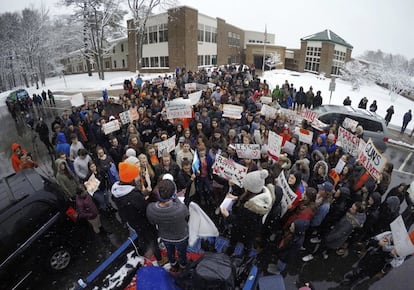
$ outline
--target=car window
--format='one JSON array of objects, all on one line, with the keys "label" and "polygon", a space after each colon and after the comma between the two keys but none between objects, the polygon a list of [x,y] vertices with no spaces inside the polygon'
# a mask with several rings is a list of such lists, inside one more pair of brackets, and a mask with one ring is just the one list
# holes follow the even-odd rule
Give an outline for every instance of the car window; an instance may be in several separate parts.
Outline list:
[{"label": "car window", "polygon": [[338,124],[342,124],[342,123],[345,118],[346,117],[342,114],[338,113],[326,113],[328,114],[323,114],[323,115],[318,117],[319,120],[326,124],[328,124],[330,125],[334,123],[335,120]]},{"label": "car window", "polygon": [[363,129],[367,131],[378,132],[383,132],[383,126],[381,122],[369,119],[367,119],[360,117],[353,117],[363,128]]}]

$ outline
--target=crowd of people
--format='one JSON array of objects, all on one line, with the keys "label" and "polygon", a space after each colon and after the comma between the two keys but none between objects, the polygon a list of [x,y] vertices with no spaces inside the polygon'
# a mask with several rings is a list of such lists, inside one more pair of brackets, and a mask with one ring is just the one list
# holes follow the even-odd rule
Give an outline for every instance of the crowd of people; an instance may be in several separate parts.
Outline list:
[{"label": "crowd of people", "polygon": [[[99,213],[112,214],[117,211],[122,221],[139,234],[140,247],[146,254],[151,249],[161,266],[167,261],[160,255],[157,237],[161,238],[166,248],[173,271],[178,272],[186,267],[185,251],[188,243],[188,206],[191,201],[199,204],[216,224],[221,234],[229,239],[227,253],[231,254],[238,243],[242,243],[246,253],[253,249],[257,251],[263,270],[272,273],[286,271],[286,265],[299,258],[306,262],[319,255],[325,259],[331,255],[346,256],[351,251],[366,253],[352,273],[347,276],[344,283],[353,283],[366,276],[382,275],[395,266],[395,259],[402,259],[394,249],[390,236],[378,236],[390,230],[390,223],[399,216],[401,206],[405,201],[408,205],[402,215],[407,230],[414,222],[414,184],[401,183],[396,188],[389,188],[394,165],[388,162],[377,180],[366,171],[361,162],[336,143],[339,124],[333,123],[326,132],[316,130],[304,119],[299,125],[288,115],[281,113],[271,117],[260,114],[262,96],[272,97],[272,104],[298,113],[305,108],[314,109],[324,103],[320,91],[313,93],[313,88],[305,89],[287,81],[271,91],[267,83],[242,67],[229,66],[224,69],[192,71],[177,69],[175,75],[167,75],[151,81],[129,80],[124,84],[125,93],[116,100],[105,93],[102,101],[90,102],[56,117],[50,126],[52,133],[51,141],[48,125],[40,118],[35,127],[48,151],[56,155],[55,166],[56,179],[69,199],[75,201],[82,217],[88,220],[96,233],[105,232],[99,221]],[[186,83],[199,83],[203,89],[201,99],[193,107],[193,118],[168,119],[165,103],[180,97],[187,98]],[[247,168],[247,173],[241,186],[214,174],[212,168],[218,154]],[[104,124],[120,118],[117,114],[108,115],[108,107],[116,105],[124,110],[136,107],[140,118],[109,134],[104,133]],[[293,151],[283,152],[277,157],[268,153],[268,140],[270,130],[296,146]],[[239,158],[235,144],[259,144],[261,148],[259,159]],[[282,203],[284,192],[276,180],[280,174],[284,175],[291,190],[297,195],[285,213]],[[241,119],[222,117],[224,104],[243,106]],[[13,143],[13,167],[17,171],[27,167],[21,159],[25,150]],[[295,126],[314,131],[313,145],[300,142]],[[175,135],[175,150],[158,152],[158,144]],[[346,164],[334,180],[330,174],[340,160]],[[230,208],[220,206],[224,198],[232,199],[234,203]],[[177,201],[177,196],[184,197],[184,204]],[[376,101],[369,108],[376,112]],[[176,249],[179,253],[177,261],[174,254]],[[363,134],[363,124],[357,129]]]}]

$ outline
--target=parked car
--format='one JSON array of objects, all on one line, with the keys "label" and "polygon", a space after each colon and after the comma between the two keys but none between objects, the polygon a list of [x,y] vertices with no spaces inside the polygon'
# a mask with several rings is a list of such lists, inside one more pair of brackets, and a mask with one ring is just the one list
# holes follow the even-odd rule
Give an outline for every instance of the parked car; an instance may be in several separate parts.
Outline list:
[{"label": "parked car", "polygon": [[373,112],[366,110],[354,108],[350,106],[330,105],[323,105],[313,110],[319,114],[318,120],[323,123],[318,125],[318,127],[327,127],[335,121],[339,124],[342,124],[345,118],[349,118],[358,122],[364,129],[363,138],[366,142],[370,137],[379,151],[385,152],[388,140],[388,133],[385,121],[382,117]]},{"label": "parked car", "polygon": [[6,103],[12,103],[17,101],[18,100],[25,102],[28,97],[29,99],[29,95],[28,92],[24,89],[18,89],[18,90],[11,92],[7,98],[6,99]]},{"label": "parked car", "polygon": [[73,210],[64,195],[56,184],[40,175],[32,169],[26,169],[0,180],[0,282],[0,289],[17,289],[30,282],[35,274],[46,271],[62,271],[66,269],[71,261],[74,248],[80,246],[81,231],[84,227],[76,225],[69,215]]}]

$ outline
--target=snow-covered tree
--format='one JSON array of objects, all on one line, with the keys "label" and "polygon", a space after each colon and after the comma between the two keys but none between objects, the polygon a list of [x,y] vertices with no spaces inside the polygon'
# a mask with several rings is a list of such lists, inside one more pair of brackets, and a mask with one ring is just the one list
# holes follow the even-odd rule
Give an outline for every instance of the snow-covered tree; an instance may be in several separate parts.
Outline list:
[{"label": "snow-covered tree", "polygon": [[133,16],[133,27],[128,27],[128,29],[132,29],[135,31],[135,35],[136,45],[135,43],[136,51],[136,71],[140,70],[142,66],[142,51],[146,28],[146,24],[148,19],[154,12],[157,8],[161,10],[170,8],[177,5],[175,0],[128,0],[129,8]]},{"label": "snow-covered tree", "polygon": [[342,78],[343,79],[347,81],[351,82],[353,90],[359,90],[361,86],[362,85],[371,81],[372,77],[369,75],[368,64],[364,64],[357,60],[353,60],[346,63],[344,67],[340,70]]}]

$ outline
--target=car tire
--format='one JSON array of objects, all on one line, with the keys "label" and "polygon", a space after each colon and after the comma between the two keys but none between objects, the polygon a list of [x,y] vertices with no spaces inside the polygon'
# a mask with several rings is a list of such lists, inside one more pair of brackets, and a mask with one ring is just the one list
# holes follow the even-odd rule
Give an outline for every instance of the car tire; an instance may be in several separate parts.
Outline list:
[{"label": "car tire", "polygon": [[72,257],[71,253],[67,247],[61,246],[62,247],[57,247],[52,250],[48,256],[46,266],[47,266],[49,270],[56,272],[65,270],[67,268],[71,261]]}]

